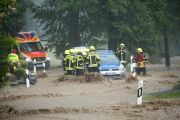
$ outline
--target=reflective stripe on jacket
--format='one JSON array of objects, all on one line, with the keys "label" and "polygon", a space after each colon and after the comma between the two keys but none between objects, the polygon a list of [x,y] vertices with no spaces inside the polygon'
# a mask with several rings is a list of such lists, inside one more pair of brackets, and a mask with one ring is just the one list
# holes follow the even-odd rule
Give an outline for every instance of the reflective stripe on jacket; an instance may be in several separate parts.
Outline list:
[{"label": "reflective stripe on jacket", "polygon": [[84,60],[82,56],[80,55],[78,55],[76,59],[76,69],[84,69]]},{"label": "reflective stripe on jacket", "polygon": [[99,61],[100,61],[99,57],[100,56],[96,54],[98,53],[93,52],[89,52],[88,56],[87,60],[88,58],[88,66],[91,67],[98,67]]},{"label": "reflective stripe on jacket", "polygon": [[71,55],[67,55],[64,60],[65,60],[65,70],[73,70],[74,68],[74,57]]}]

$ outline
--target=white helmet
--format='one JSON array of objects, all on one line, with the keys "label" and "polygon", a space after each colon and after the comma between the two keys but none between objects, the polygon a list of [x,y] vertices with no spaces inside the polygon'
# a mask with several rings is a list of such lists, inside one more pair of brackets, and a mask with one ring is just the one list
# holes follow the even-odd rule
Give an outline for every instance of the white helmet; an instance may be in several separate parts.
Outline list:
[{"label": "white helmet", "polygon": [[124,48],[125,46],[124,42],[123,44],[122,42],[120,45],[120,48]]}]

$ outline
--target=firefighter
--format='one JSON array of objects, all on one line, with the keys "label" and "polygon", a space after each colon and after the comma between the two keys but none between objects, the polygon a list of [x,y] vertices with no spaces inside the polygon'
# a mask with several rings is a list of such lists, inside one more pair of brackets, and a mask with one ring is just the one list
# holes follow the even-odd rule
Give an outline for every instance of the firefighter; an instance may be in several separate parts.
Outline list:
[{"label": "firefighter", "polygon": [[84,67],[84,72],[87,72],[88,70],[88,63],[87,56],[87,52],[82,51],[82,55],[84,60],[84,65],[85,69]]},{"label": "firefighter", "polygon": [[70,48],[69,52],[70,53],[66,55],[65,60],[65,69],[68,75],[74,75],[74,64],[75,62],[72,50]]},{"label": "firefighter", "polygon": [[66,57],[69,53],[70,54],[69,50],[65,50],[63,58],[63,70],[66,71],[65,68],[65,63]]},{"label": "firefighter", "polygon": [[12,52],[13,53],[9,54],[7,59],[8,61],[8,69],[9,73],[14,74],[15,69],[18,67],[20,67],[20,64],[18,56],[14,53]]},{"label": "firefighter", "polygon": [[24,79],[25,75],[26,63],[24,60],[21,60],[21,56],[19,52],[18,47],[15,45],[14,45],[11,51],[11,52],[7,57],[8,65],[8,69],[7,78],[9,78],[10,76],[11,80],[17,80]]},{"label": "firefighter", "polygon": [[95,52],[96,50],[94,46],[90,46],[89,51],[87,58],[87,64],[88,62],[87,68],[88,66],[88,72],[99,72],[100,59],[98,54]]},{"label": "firefighter", "polygon": [[84,75],[84,69],[85,71],[84,63],[84,59],[82,53],[83,52],[78,52],[78,54],[75,61],[76,69],[76,74],[77,76]]},{"label": "firefighter", "polygon": [[123,43],[119,44],[119,46],[117,48],[116,54],[123,65],[126,66],[128,64],[129,60],[129,53],[127,49],[126,48],[124,43]]},{"label": "firefighter", "polygon": [[137,52],[134,59],[136,63],[136,71],[137,75],[140,75],[142,71],[143,76],[144,75],[146,75],[146,68],[145,63],[149,62],[147,60],[147,58],[145,54],[144,55],[142,48],[138,48],[137,51]]}]

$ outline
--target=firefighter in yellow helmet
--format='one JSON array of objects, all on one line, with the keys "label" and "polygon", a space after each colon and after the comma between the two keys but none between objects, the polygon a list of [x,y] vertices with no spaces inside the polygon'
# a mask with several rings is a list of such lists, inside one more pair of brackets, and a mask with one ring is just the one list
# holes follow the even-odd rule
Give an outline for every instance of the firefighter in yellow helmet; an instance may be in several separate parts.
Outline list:
[{"label": "firefighter in yellow helmet", "polygon": [[75,62],[76,70],[76,74],[77,76],[84,75],[85,65],[84,64],[84,60],[82,52],[78,51],[78,55],[76,57]]},{"label": "firefighter in yellow helmet", "polygon": [[12,53],[8,55],[8,62],[14,63],[19,61],[19,60],[18,56],[14,53]]},{"label": "firefighter in yellow helmet", "polygon": [[66,57],[69,53],[70,54],[69,50],[65,50],[64,52],[63,61],[63,70],[66,71],[65,69]]},{"label": "firefighter in yellow helmet", "polygon": [[145,63],[149,62],[147,60],[147,58],[145,54],[144,55],[142,48],[138,48],[136,51],[136,54],[134,59],[136,63],[136,71],[137,75],[140,75],[142,71],[143,76],[144,75],[146,75],[146,68]]},{"label": "firefighter in yellow helmet", "polygon": [[65,69],[68,75],[73,75],[74,73],[74,65],[75,61],[72,49],[70,49],[69,52],[70,53],[66,55],[65,60]]},{"label": "firefighter in yellow helmet", "polygon": [[88,52],[82,51],[82,55],[84,60],[84,65],[85,69],[84,67],[84,72],[87,72],[88,70],[88,59],[87,61]]},{"label": "firefighter in yellow helmet", "polygon": [[17,66],[19,66],[19,60],[18,56],[14,53],[10,53],[12,54],[9,54],[7,59],[8,61],[9,66],[8,64],[9,67],[8,68],[10,73],[14,74],[14,72]]},{"label": "firefighter in yellow helmet", "polygon": [[96,52],[96,50],[94,46],[90,46],[89,51],[87,58],[87,64],[88,62],[87,68],[88,66],[88,72],[99,72],[100,59],[99,56]]},{"label": "firefighter in yellow helmet", "polygon": [[11,48],[11,53],[7,56],[8,66],[8,71],[6,75],[7,75],[7,78],[10,78],[12,80],[24,80],[25,76],[26,77],[25,71],[27,64],[26,66],[26,61],[22,59],[21,60],[21,56],[17,45],[14,45],[12,49]]},{"label": "firefighter in yellow helmet", "polygon": [[16,45],[13,45],[13,48],[11,49],[11,53],[9,54],[7,58],[8,64],[8,69],[9,73],[14,74],[14,73],[16,69],[17,68],[21,67],[20,61],[18,55],[17,56],[18,50],[18,49]]},{"label": "firefighter in yellow helmet", "polygon": [[124,43],[123,43],[119,44],[119,46],[117,48],[116,54],[119,59],[124,66],[126,66],[128,64],[129,60],[129,53],[127,49],[126,48]]}]

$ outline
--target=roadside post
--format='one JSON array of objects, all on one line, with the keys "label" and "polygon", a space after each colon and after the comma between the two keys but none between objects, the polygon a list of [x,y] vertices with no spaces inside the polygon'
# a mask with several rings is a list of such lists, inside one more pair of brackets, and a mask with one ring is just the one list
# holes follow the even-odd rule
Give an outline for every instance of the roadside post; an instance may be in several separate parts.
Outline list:
[{"label": "roadside post", "polygon": [[133,56],[131,54],[130,59],[131,63],[130,67],[133,77],[137,76],[136,75],[136,63],[133,62]]},{"label": "roadside post", "polygon": [[138,82],[138,86],[137,99],[137,105],[142,105],[142,101],[143,91],[143,80],[139,80]]},{"label": "roadside post", "polygon": [[43,62],[43,73],[46,73],[45,66],[45,62]]},{"label": "roadside post", "polygon": [[36,59],[34,59],[34,72],[36,75]]},{"label": "roadside post", "polygon": [[[136,68],[137,67],[133,67],[133,77],[136,77],[137,73],[136,75]],[[133,65],[135,66],[137,64]]]},{"label": "roadside post", "polygon": [[133,71],[133,56],[131,54],[130,59],[130,63],[131,61],[130,69],[132,73]]},{"label": "roadside post", "polygon": [[30,86],[29,75],[29,71],[30,70],[26,69],[26,87],[29,88]]}]

